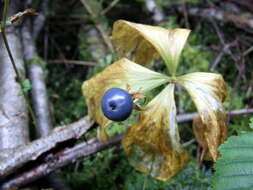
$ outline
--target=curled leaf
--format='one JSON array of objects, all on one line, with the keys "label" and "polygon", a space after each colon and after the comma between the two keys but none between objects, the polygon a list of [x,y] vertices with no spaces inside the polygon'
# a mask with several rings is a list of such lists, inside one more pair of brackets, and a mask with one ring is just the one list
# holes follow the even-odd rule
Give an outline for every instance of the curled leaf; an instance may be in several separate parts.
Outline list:
[{"label": "curled leaf", "polygon": [[87,102],[88,108],[88,113],[91,119],[95,120],[101,127],[99,133],[100,138],[105,141],[106,141],[108,137],[105,128],[112,122],[103,115],[101,108],[101,100],[104,94],[109,88],[116,87],[124,89],[128,89],[130,93],[144,93],[150,90],[167,82],[168,81],[168,77],[162,74],[152,71],[127,59],[123,58],[109,66],[106,69],[89,80],[85,81],[82,86],[82,90]]},{"label": "curled leaf", "polygon": [[197,108],[199,115],[193,122],[193,127],[194,133],[198,141],[203,148],[207,153],[206,157],[211,159],[216,162],[219,156],[218,149],[219,145],[225,141],[227,137],[226,113],[222,105],[222,101],[224,101],[226,94],[226,86],[224,81],[221,75],[212,73],[204,73],[198,72],[184,75],[178,78],[178,82],[186,89],[192,98]]},{"label": "curled leaf", "polygon": [[138,63],[144,65],[148,64],[150,61],[159,57],[160,54],[165,62],[165,63],[172,75],[175,75],[180,55],[183,48],[190,32],[190,30],[186,29],[177,29],[171,30],[156,26],[152,26],[141,24],[134,23],[122,20],[116,21],[113,27],[112,38],[112,42],[120,56],[125,56],[129,53],[130,55],[134,54],[133,60]]},{"label": "curled leaf", "polygon": [[177,173],[188,161],[188,153],[181,147],[177,124],[176,121],[176,110],[174,98],[174,84],[169,84],[164,90],[151,101],[140,115],[140,122],[128,129],[123,139],[122,144],[131,164],[138,170],[145,173],[150,173],[151,176],[164,181],[169,179]]}]

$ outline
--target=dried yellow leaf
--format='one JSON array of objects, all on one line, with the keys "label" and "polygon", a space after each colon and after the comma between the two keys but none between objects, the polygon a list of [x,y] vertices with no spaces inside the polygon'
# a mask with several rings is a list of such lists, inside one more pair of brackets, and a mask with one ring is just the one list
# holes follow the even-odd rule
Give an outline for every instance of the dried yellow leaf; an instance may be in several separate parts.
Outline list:
[{"label": "dried yellow leaf", "polygon": [[198,142],[203,149],[204,153],[204,159],[207,160],[213,161],[217,161],[220,155],[217,149],[226,139],[227,138],[226,115],[224,112],[220,112],[222,113],[217,114],[219,124],[210,126],[207,124],[203,123],[201,118],[200,117],[196,117],[193,121],[193,131],[196,138]]},{"label": "dried yellow leaf", "polygon": [[217,160],[219,156],[218,149],[219,145],[225,141],[227,136],[226,115],[225,111],[222,104],[225,98],[226,94],[226,86],[222,76],[218,74],[210,73],[204,73],[198,72],[188,74],[178,77],[178,81],[188,92],[192,98],[197,108],[199,115],[199,117],[194,120],[193,125],[194,133],[198,141],[205,151],[209,154],[213,161]]},{"label": "dried yellow leaf", "polygon": [[181,147],[177,124],[176,121],[176,108],[174,98],[174,84],[169,84],[166,88],[149,103],[141,114],[139,123],[129,128],[126,133],[123,139],[122,144],[131,164],[138,170],[142,172],[149,173],[154,178],[165,181],[169,179],[177,173],[188,161],[188,153]]},{"label": "dried yellow leaf", "polygon": [[133,55],[133,60],[139,64],[146,65],[152,60],[162,56],[163,59],[170,72],[173,76],[176,74],[176,70],[181,52],[185,44],[189,34],[191,30],[185,29],[177,29],[171,30],[156,26],[152,26],[130,22],[122,20],[120,20],[114,23],[112,34],[112,42],[116,50],[119,54],[121,56]]}]

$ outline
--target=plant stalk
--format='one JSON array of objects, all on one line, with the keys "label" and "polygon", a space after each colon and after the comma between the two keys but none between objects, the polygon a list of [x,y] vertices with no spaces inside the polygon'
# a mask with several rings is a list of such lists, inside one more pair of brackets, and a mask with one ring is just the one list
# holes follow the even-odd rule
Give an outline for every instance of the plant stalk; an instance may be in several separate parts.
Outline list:
[{"label": "plant stalk", "polygon": [[9,0],[4,0],[4,7],[2,19],[1,28],[1,33],[5,46],[13,68],[17,78],[17,82],[20,84],[21,88],[21,92],[28,107],[28,110],[32,118],[32,120],[35,126],[37,127],[37,123],[35,115],[30,104],[29,99],[26,93],[22,90],[23,86],[21,77],[20,76],[14,60],[9,46],[8,41],[6,37],[5,29],[5,25],[7,17],[7,13],[9,4]]}]

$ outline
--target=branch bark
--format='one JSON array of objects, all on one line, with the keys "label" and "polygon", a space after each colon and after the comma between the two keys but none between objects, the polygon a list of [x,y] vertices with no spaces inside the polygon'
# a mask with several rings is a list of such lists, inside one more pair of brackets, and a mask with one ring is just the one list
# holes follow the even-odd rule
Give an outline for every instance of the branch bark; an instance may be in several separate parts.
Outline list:
[{"label": "branch bark", "polygon": [[51,130],[52,123],[51,121],[49,109],[49,105],[46,87],[45,82],[45,76],[42,67],[36,62],[33,60],[37,60],[38,56],[36,48],[34,44],[34,39],[32,36],[31,32],[32,28],[30,24],[29,20],[26,19],[21,29],[22,42],[24,59],[28,66],[29,76],[32,86],[32,99],[33,105],[35,112],[39,129],[37,129],[39,135],[37,136],[43,136],[48,135]]},{"label": "branch bark", "polygon": [[48,60],[48,63],[51,64],[73,64],[85,66],[99,66],[99,64],[95,62],[86,61],[72,60],[68,60],[62,59],[64,60]]},{"label": "branch bark", "polygon": [[33,181],[43,176],[48,174],[57,169],[67,164],[75,161],[79,158],[81,157],[85,157],[113,146],[118,144],[122,138],[121,134],[120,136],[115,136],[111,138],[108,142],[104,143],[105,142],[100,142],[95,139],[91,139],[90,141],[82,143],[70,149],[66,149],[57,153],[53,155],[50,155],[50,158],[46,158],[44,159],[45,161],[36,167],[28,171],[21,175],[6,182],[0,186],[0,190],[7,190],[14,187],[18,187],[24,185]]},{"label": "branch bark", "polygon": [[90,129],[94,122],[89,119],[89,117],[85,117],[72,124],[60,127],[55,128],[48,136],[43,137],[28,144],[24,146],[21,146],[5,154],[5,157],[1,159],[0,166],[0,178],[2,178],[7,175],[14,172],[18,168],[29,161],[36,160],[39,156],[55,147],[56,145],[72,139],[77,139],[81,137],[88,129]]},{"label": "branch bark", "polygon": [[[16,77],[17,77],[15,73],[9,57],[6,50],[2,37],[0,37],[0,63],[1,61],[0,68],[0,150],[14,148],[22,145],[28,143],[28,120],[27,107],[24,98],[20,92],[21,88],[20,84],[16,81]],[[16,65],[18,71],[21,78],[24,79],[25,77],[25,73],[22,56],[22,53],[19,36],[18,36],[16,27],[11,26],[6,27],[6,37]],[[17,3],[12,1],[10,7],[9,14],[11,15],[16,12],[17,8]]]},{"label": "branch bark", "polygon": [[[47,10],[47,1],[45,0],[40,2],[41,6],[41,10],[39,16],[35,18],[33,26],[31,23],[31,17],[26,18],[22,25],[20,35],[21,33],[22,40],[24,60],[28,66],[29,77],[31,81],[32,87],[32,96],[33,108],[34,108],[37,120],[37,124],[38,130],[36,127],[38,137],[43,137],[49,134],[52,130],[52,121],[50,115],[49,103],[48,98],[45,79],[45,74],[41,65],[34,61],[38,56],[36,47],[34,43],[40,31],[44,24],[46,18]],[[53,185],[51,185],[54,189],[65,190],[70,190],[68,185],[63,178],[60,171],[52,173],[48,176],[47,175],[47,180]]]},{"label": "branch bark", "polygon": [[155,0],[146,0],[145,3],[146,8],[149,12],[153,14],[152,17],[153,20],[157,23],[162,22],[160,21],[164,20],[164,15],[161,10],[160,11],[157,5]]},{"label": "branch bark", "polygon": [[33,21],[33,27],[31,31],[32,32],[31,34],[34,39],[36,39],[38,35],[43,27],[46,20],[46,19],[48,12],[47,3],[48,5],[48,0],[41,0],[40,3],[40,9],[42,10],[39,10],[39,14]]},{"label": "branch bark", "polygon": [[[227,13],[219,9],[213,8],[203,8],[205,9],[197,8],[189,8],[188,10],[188,14],[192,16],[196,16],[206,18],[212,18],[221,21],[225,22],[232,23],[237,27],[243,29],[247,28],[245,29],[253,29],[253,19],[247,18],[246,18],[242,15],[237,15],[229,13]],[[183,13],[183,8],[182,6],[178,6],[178,8],[179,12]]]},{"label": "branch bark", "polygon": [[81,0],[81,2],[87,11],[91,16],[95,25],[101,36],[106,46],[109,48],[110,52],[114,52],[113,47],[113,46],[110,39],[108,34],[107,33],[104,29],[103,25],[98,20],[99,16],[100,16],[102,15],[98,15],[94,13],[92,9],[87,0]]}]

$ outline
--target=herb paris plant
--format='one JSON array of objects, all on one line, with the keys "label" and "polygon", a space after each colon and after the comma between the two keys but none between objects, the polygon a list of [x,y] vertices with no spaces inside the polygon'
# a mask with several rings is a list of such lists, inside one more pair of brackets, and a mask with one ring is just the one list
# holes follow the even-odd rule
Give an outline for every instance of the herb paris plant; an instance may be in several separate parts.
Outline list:
[{"label": "herb paris plant", "polygon": [[[188,29],[177,29],[171,30],[159,27],[133,23],[119,19],[113,26],[112,39],[113,44],[119,56],[123,58],[109,66],[103,71],[84,83],[82,87],[84,95],[87,101],[89,116],[100,124],[100,139],[105,140],[109,139],[105,129],[112,121],[107,119],[103,114],[101,108],[101,100],[105,92],[111,88],[115,88],[130,89],[128,93],[144,93],[157,87],[165,84],[166,86],[145,108],[140,114],[140,118],[138,123],[128,128],[125,134],[122,142],[125,152],[128,157],[131,164],[138,170],[147,173],[160,180],[168,180],[173,176],[187,163],[189,159],[187,151],[181,146],[176,117],[176,107],[174,97],[175,84],[182,85],[190,95],[196,106],[200,116],[193,121],[193,127],[194,133],[198,141],[205,151],[205,158],[215,161],[218,159],[219,155],[217,148],[226,138],[227,133],[226,128],[226,115],[222,105],[226,95],[226,87],[222,76],[218,74],[199,72],[176,76],[176,72],[179,61],[179,57],[190,32]],[[158,58],[161,56],[169,71],[171,76],[166,75],[152,71],[144,67],[154,59]],[[124,57],[132,56],[131,61]]]}]

